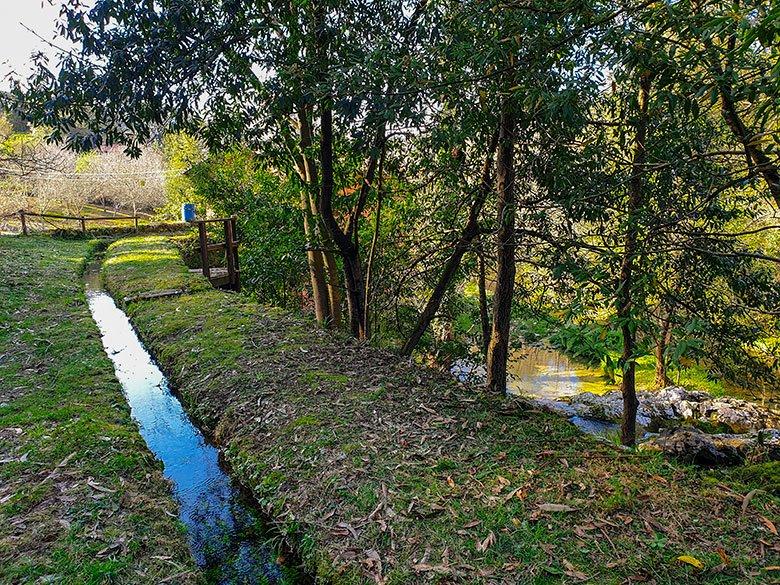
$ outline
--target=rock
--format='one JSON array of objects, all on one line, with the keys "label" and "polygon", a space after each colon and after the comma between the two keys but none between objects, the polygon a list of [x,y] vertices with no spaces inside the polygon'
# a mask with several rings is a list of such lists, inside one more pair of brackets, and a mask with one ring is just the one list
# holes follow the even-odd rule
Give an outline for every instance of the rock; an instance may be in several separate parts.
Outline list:
[{"label": "rock", "polygon": [[[734,433],[740,434],[768,428],[780,427],[780,415],[751,402],[734,398],[714,398],[704,392],[687,390],[681,387],[669,387],[656,392],[638,392],[639,406],[636,420],[640,426],[652,431],[667,427],[672,423],[685,421],[710,427],[722,426]],[[603,395],[584,393],[572,397],[567,401],[556,401],[544,399],[538,399],[533,402],[540,408],[568,416],[577,416],[610,421],[618,421],[623,415],[622,395],[618,392],[609,392]]]},{"label": "rock", "polygon": [[741,463],[743,459],[738,450],[732,446],[724,444],[717,446],[711,437],[694,428],[684,428],[665,432],[642,443],[637,448],[642,451],[657,451],[686,462],[707,465],[731,465]]},{"label": "rock", "polygon": [[679,417],[685,420],[694,418],[698,414],[697,405],[693,403],[686,400],[681,400],[677,405],[677,412]]},{"label": "rock", "polygon": [[695,428],[679,428],[664,431],[659,435],[653,437],[637,446],[640,451],[654,451],[692,463],[707,465],[733,465],[742,463],[747,459],[776,461],[780,460],[780,430],[770,429],[744,434],[718,434],[708,435]]},{"label": "rock", "polygon": [[567,417],[576,416],[578,411],[569,403],[557,400],[540,398],[531,400],[530,402],[534,407],[544,411],[549,412]]},{"label": "rock", "polygon": [[753,403],[733,398],[719,398],[700,402],[700,417],[712,422],[727,425],[734,433],[744,433],[770,427],[778,426],[778,418],[776,414]]},{"label": "rock", "polygon": [[598,395],[588,392],[572,396],[570,403],[577,415],[604,420],[616,420],[622,417],[623,408],[622,399],[622,395],[618,392],[609,392],[603,395]]}]

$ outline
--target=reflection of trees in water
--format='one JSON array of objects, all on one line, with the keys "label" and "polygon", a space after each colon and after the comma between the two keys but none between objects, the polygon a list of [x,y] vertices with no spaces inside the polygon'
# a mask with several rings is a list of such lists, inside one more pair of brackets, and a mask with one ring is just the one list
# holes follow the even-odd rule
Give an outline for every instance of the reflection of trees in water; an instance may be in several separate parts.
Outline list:
[{"label": "reflection of trees in water", "polygon": [[187,522],[194,555],[210,580],[219,583],[265,584],[281,582],[282,572],[275,562],[271,551],[265,540],[262,523],[247,506],[243,504],[226,480],[209,484],[207,489],[192,495],[193,499],[187,502],[188,507]]}]

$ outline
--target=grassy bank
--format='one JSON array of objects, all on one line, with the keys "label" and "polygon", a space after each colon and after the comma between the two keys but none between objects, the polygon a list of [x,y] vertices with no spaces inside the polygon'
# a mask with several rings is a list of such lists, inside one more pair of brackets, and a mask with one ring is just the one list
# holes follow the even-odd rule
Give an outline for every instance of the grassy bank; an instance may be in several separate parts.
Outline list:
[{"label": "grassy bank", "polygon": [[305,561],[322,579],[342,583],[385,582],[389,583],[458,582],[556,583],[565,582],[764,583],[773,578],[772,566],[780,564],[780,542],[768,524],[778,519],[780,500],[764,491],[753,492],[773,469],[707,471],[668,462],[656,456],[626,452],[582,435],[560,418],[521,410],[516,404],[461,387],[434,371],[417,368],[396,356],[320,332],[313,324],[249,302],[238,295],[203,288],[201,276],[186,273],[175,249],[163,236],[123,240],[110,248],[103,275],[116,298],[163,288],[189,288],[192,292],[179,297],[132,302],[127,309],[134,324],[173,380],[193,416],[225,447],[228,463],[285,532],[293,536]]},{"label": "grassy bank", "polygon": [[177,583],[196,582],[197,575],[167,482],[158,463],[147,449],[130,414],[111,363],[103,351],[97,327],[90,317],[80,273],[95,244],[84,240],[62,240],[45,237],[0,237],[0,450],[0,583],[160,583],[167,579]]}]

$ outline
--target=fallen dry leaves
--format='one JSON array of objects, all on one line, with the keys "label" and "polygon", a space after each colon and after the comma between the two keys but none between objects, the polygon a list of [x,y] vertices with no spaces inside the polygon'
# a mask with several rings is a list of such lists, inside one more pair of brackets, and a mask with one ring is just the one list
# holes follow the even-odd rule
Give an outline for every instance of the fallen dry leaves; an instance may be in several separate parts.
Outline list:
[{"label": "fallen dry leaves", "polygon": [[477,552],[485,552],[491,546],[495,543],[496,539],[494,532],[490,531],[489,533],[482,541],[477,543],[476,548]]}]

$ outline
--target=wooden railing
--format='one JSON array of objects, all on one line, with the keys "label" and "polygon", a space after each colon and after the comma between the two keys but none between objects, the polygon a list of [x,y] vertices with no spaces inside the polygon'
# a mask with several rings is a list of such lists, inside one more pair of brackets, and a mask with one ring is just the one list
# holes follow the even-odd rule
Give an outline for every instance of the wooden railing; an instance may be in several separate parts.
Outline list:
[{"label": "wooden railing", "polygon": [[86,233],[86,223],[89,221],[134,221],[135,230],[138,231],[138,215],[128,216],[107,216],[101,217],[79,216],[75,216],[52,214],[38,213],[21,210],[17,213],[21,223],[21,227],[23,235],[29,235],[27,220],[28,217],[35,217],[43,219],[50,218],[50,219],[69,220],[79,221],[82,233]]},{"label": "wooden railing", "polygon": [[[192,223],[198,224],[202,274],[216,287],[226,287],[235,291],[240,291],[240,275],[238,255],[238,243],[235,217],[221,218],[196,220]],[[208,239],[207,224],[211,223],[222,223],[225,242],[209,243]],[[210,266],[209,252],[223,250],[225,254],[226,268],[215,268]]]}]

